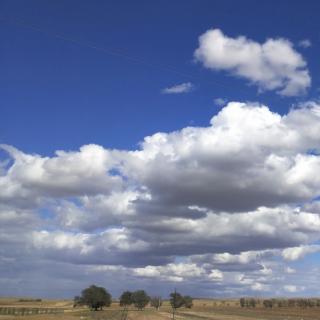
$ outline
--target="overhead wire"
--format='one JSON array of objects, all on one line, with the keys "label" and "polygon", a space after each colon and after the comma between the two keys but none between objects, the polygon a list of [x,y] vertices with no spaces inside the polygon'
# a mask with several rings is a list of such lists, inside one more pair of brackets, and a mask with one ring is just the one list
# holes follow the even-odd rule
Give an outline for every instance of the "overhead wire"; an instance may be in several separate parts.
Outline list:
[{"label": "overhead wire", "polygon": [[[113,48],[107,48],[99,45],[95,43],[85,41],[77,39],[57,33],[29,23],[24,20],[16,18],[1,16],[0,14],[0,20],[8,23],[30,29],[64,41],[76,44],[80,46],[87,47],[104,53],[110,55],[119,57],[138,64],[144,65],[149,67],[162,69],[190,79],[199,79],[199,76],[192,74],[183,72],[172,67],[167,65],[157,63],[153,63],[146,60],[129,55],[118,50]],[[224,87],[228,87],[226,85],[219,82],[211,80],[207,82]]]}]

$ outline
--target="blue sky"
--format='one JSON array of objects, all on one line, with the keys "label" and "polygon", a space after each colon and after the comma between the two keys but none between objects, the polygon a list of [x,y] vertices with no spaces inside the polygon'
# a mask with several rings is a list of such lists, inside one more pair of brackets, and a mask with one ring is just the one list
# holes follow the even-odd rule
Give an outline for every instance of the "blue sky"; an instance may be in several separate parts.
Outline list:
[{"label": "blue sky", "polygon": [[[260,43],[269,37],[285,37],[295,44],[304,39],[310,39],[313,48],[298,48],[306,59],[310,70],[318,70],[319,43],[317,10],[319,5],[316,1],[310,1],[306,4],[299,1],[278,1],[259,4],[255,1],[201,1],[165,1],[159,2],[139,1],[135,2],[121,1],[114,2],[56,1],[1,1],[1,16],[8,20],[1,20],[0,38],[3,45],[1,56],[2,81],[1,85],[2,109],[1,141],[14,145],[26,151],[50,154],[57,149],[74,149],[86,143],[97,143],[108,147],[127,148],[131,149],[146,136],[158,131],[171,131],[190,125],[208,125],[208,119],[220,109],[212,103],[214,98],[221,97],[231,100],[260,101],[283,114],[293,102],[316,96],[319,85],[318,74],[312,73],[312,86],[305,96],[285,100],[271,92],[258,94],[256,88],[239,79],[227,76],[225,72],[210,72],[193,61],[193,53],[197,46],[199,36],[210,28],[219,28],[230,36],[244,35]],[[189,81],[195,84],[196,89],[188,95],[171,96],[161,95],[161,88]],[[58,38],[54,34],[124,54],[128,59]],[[180,73],[170,72],[169,67]],[[133,62],[131,58],[142,62]]]},{"label": "blue sky", "polygon": [[160,293],[164,296],[175,287],[187,294],[196,296],[285,295],[319,295],[319,278],[320,181],[315,173],[320,169],[319,36],[319,1],[176,1],[0,1],[1,74],[0,81],[1,110],[0,145],[0,294],[57,297],[71,297],[91,283],[105,285],[116,297],[122,290],[145,288],[152,294]]}]

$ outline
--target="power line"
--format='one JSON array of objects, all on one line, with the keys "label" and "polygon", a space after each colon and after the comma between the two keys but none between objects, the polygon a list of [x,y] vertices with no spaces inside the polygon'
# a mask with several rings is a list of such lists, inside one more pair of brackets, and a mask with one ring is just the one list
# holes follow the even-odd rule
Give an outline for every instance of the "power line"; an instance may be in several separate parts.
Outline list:
[{"label": "power line", "polygon": [[[3,16],[0,16],[0,21],[2,21],[36,31],[49,36],[82,46],[90,48],[104,53],[122,58],[132,62],[154,68],[164,69],[165,70],[185,77],[195,79],[200,77],[189,73],[182,72],[170,66],[156,63],[152,63],[148,61],[123,53],[116,49],[103,47],[98,44],[76,39],[57,33],[48,30],[35,25],[29,23],[23,20],[16,18],[11,18]],[[223,84],[216,81],[209,81],[210,83],[224,87],[228,87]]]}]

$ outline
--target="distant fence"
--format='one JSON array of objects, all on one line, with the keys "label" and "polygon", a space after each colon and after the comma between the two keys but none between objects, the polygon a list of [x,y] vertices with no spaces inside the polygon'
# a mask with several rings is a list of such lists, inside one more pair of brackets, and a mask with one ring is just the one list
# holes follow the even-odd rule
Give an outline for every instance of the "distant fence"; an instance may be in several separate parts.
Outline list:
[{"label": "distant fence", "polygon": [[0,307],[0,315],[26,315],[45,314],[60,314],[64,313],[64,309],[54,308],[38,308],[14,307]]},{"label": "distant fence", "polygon": [[276,298],[267,299],[261,300],[263,299],[249,298],[240,298],[240,305],[241,307],[254,308],[257,306],[264,306],[265,308],[284,307],[288,307],[307,308],[320,307],[320,299],[318,298],[296,298],[284,299],[280,298],[274,299]]}]

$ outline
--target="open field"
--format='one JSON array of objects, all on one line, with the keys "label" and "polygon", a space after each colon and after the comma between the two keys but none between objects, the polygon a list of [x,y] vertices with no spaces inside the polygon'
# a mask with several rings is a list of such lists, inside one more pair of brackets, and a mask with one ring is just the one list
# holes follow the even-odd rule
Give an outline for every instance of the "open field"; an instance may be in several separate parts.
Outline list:
[{"label": "open field", "polygon": [[[191,309],[182,308],[177,311],[176,316],[176,320],[273,320],[320,320],[320,307],[306,308],[287,308],[289,307],[267,309],[259,306],[255,308],[240,308],[238,300],[220,300],[198,299],[194,301],[194,307]],[[106,308],[102,311],[92,312],[85,308],[73,308],[73,302],[70,300],[44,300],[40,302],[34,301],[19,301],[19,299],[9,298],[0,298],[0,308],[14,308],[18,309],[23,308],[37,308],[41,309],[48,308],[57,309],[64,313],[50,314],[41,314],[20,316],[18,315],[0,315],[0,320],[14,319],[21,318],[28,320],[49,320],[53,319],[70,320],[89,320],[93,319],[98,320],[124,320],[122,308],[118,307],[118,303],[113,303],[110,308]],[[128,312],[127,320],[167,320],[172,318],[171,311],[169,304],[166,300],[159,311],[149,307],[142,311],[138,311],[131,307]]]}]

